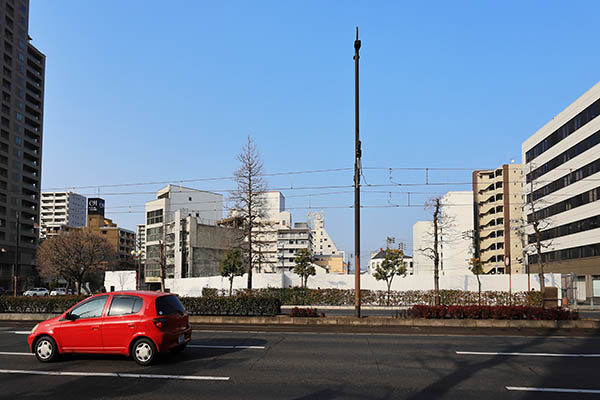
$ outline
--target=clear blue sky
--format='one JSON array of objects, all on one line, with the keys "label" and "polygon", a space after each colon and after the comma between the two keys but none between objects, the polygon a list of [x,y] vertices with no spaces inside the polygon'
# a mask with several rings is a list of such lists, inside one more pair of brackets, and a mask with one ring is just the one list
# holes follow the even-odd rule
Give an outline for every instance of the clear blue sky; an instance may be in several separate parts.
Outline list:
[{"label": "clear blue sky", "polygon": [[[353,45],[355,25],[359,25],[361,41],[361,133],[364,167],[492,168],[520,158],[521,142],[597,82],[600,60],[597,25],[600,3],[595,1],[411,2],[292,2],[131,1],[31,0],[30,31],[34,43],[47,57],[42,189],[139,182],[230,176],[237,165],[235,157],[249,133],[257,141],[267,173],[353,167],[354,127],[354,88]],[[420,205],[433,193],[469,189],[468,185],[364,188],[363,205],[407,204],[406,191],[426,193],[410,195],[414,207],[362,209],[362,256],[383,245],[388,235],[411,243],[413,222],[429,218]],[[143,205],[160,185],[75,190],[83,194],[99,194],[107,200],[107,216],[131,230],[144,221]],[[289,208],[308,207],[309,197],[313,207],[350,206],[354,198],[349,187],[344,194],[315,196],[338,189],[284,190]],[[268,178],[271,188],[352,184],[352,171]],[[349,209],[325,209],[326,227],[339,247],[353,253],[353,211]],[[430,182],[470,182],[471,171],[431,172]],[[392,181],[402,183],[424,183],[424,173],[394,171]],[[365,170],[365,181],[372,185],[391,183],[388,171]],[[230,190],[232,181],[188,184],[204,190]],[[307,210],[293,209],[294,221],[304,221]],[[108,192],[147,192],[116,196]]]}]

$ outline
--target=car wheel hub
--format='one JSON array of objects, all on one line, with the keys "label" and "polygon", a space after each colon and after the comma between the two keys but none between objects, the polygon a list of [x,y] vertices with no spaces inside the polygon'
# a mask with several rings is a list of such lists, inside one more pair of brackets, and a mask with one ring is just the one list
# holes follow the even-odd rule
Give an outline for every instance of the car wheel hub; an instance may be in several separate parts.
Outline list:
[{"label": "car wheel hub", "polygon": [[136,348],[135,352],[138,359],[144,362],[149,360],[151,358],[152,354],[152,350],[150,347],[147,343],[142,343],[135,347]]},{"label": "car wheel hub", "polygon": [[45,340],[43,340],[38,344],[37,348],[37,352],[40,358],[45,359],[49,358],[52,354],[52,345],[49,341]]}]

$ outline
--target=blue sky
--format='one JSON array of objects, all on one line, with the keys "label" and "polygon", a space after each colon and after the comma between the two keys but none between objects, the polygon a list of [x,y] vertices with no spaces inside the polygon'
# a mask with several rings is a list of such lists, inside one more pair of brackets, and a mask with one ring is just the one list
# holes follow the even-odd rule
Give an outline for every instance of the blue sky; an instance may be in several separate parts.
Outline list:
[{"label": "blue sky", "polygon": [[[106,184],[163,181],[229,176],[237,166],[235,158],[249,133],[257,141],[267,173],[353,167],[354,139],[354,86],[353,45],[355,25],[359,25],[361,41],[361,137],[363,144],[363,167],[384,168],[380,170],[365,169],[363,182],[371,185],[397,183],[425,184],[424,171],[393,171],[391,178],[387,168],[462,168],[466,170],[430,172],[429,181],[443,185],[364,187],[363,205],[406,205],[409,190],[412,207],[362,209],[362,256],[384,245],[386,235],[411,243],[413,223],[428,217],[421,204],[436,193],[470,188],[442,183],[469,182],[472,168],[493,168],[513,160],[520,162],[521,142],[598,81],[597,20],[599,2],[517,1],[493,2],[352,2],[330,1],[286,2],[120,1],[30,1],[30,34],[35,44],[47,57],[42,188],[47,189],[96,185],[95,189],[75,189],[89,196],[97,194],[106,199],[107,215],[120,225],[132,229],[144,220],[143,205],[161,185],[106,188]],[[296,222],[305,220],[308,205],[324,208],[326,227],[339,248],[353,253],[353,210],[324,207],[350,206],[354,200],[351,188],[339,189],[282,190]],[[352,185],[352,171],[268,177],[270,188]],[[231,181],[189,183],[194,188],[219,191],[233,188]]]}]

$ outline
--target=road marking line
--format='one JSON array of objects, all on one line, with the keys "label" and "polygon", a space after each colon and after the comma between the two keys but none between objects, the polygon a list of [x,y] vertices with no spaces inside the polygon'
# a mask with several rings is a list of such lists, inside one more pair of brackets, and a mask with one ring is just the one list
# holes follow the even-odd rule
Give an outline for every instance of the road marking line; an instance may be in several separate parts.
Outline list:
[{"label": "road marking line", "polygon": [[21,356],[28,355],[34,355],[33,353],[15,352],[0,352],[0,355],[17,355]]},{"label": "road marking line", "polygon": [[231,377],[207,376],[179,375],[168,375],[146,374],[118,373],[87,372],[55,371],[22,370],[0,369],[0,373],[11,374],[25,374],[42,375],[65,376],[103,377],[135,378],[167,379],[194,380],[208,380],[227,381]]},{"label": "road marking line", "polygon": [[588,336],[567,336],[557,335],[551,336],[535,335],[471,335],[449,334],[411,333],[391,333],[369,332],[322,332],[308,331],[304,332],[300,331],[269,331],[247,330],[231,330],[203,329],[194,324],[194,334],[207,333],[228,333],[251,334],[261,334],[280,335],[284,334],[301,335],[358,336],[391,336],[406,337],[418,339],[424,337],[445,338],[449,337],[464,338],[494,338],[507,339],[520,338],[527,339],[543,337],[549,339],[600,340],[600,337]]},{"label": "road marking line", "polygon": [[456,354],[461,355],[489,355],[512,356],[531,356],[554,357],[581,357],[596,358],[600,358],[600,354],[584,354],[562,353],[532,353],[510,352],[483,352],[461,351],[456,351]]},{"label": "road marking line", "polygon": [[189,347],[196,348],[208,348],[229,349],[265,349],[265,346],[255,346],[233,345],[191,345],[191,344],[187,346]]},{"label": "road marking line", "polygon": [[31,330],[27,330],[29,331],[12,331],[12,333],[22,335],[27,335],[31,334]]},{"label": "road marking line", "polygon": [[548,392],[571,393],[577,393],[596,394],[600,394],[600,390],[584,389],[576,389],[554,388],[549,388],[527,387],[518,387],[506,386],[506,389],[510,391],[518,391],[541,392]]}]

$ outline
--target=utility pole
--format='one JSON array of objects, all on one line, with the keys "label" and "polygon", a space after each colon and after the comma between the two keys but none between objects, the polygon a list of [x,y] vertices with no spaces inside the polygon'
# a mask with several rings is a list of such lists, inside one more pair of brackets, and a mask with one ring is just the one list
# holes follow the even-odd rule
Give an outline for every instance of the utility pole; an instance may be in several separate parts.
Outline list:
[{"label": "utility pole", "polygon": [[16,297],[17,295],[18,271],[19,255],[20,223],[20,218],[19,213],[17,210],[16,219],[16,241],[15,258],[15,262],[13,270],[13,296]]},{"label": "utility pole", "polygon": [[358,27],[356,27],[356,38],[354,42],[354,46],[355,52],[354,56],[355,66],[355,153],[354,176],[355,201],[354,203],[355,225],[355,260],[354,264],[355,272],[355,316],[360,318],[361,314],[360,283],[360,188],[361,148],[361,143],[359,139],[359,50],[361,46],[361,42],[358,38]]}]

